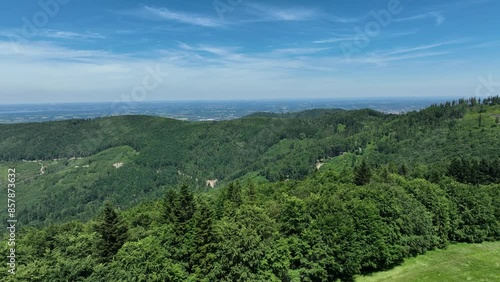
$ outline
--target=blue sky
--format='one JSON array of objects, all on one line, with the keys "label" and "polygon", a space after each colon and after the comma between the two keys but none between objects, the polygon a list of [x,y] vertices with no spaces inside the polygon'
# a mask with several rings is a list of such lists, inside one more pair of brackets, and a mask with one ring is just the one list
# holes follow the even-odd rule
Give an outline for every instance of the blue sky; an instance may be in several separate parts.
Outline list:
[{"label": "blue sky", "polygon": [[296,1],[207,0],[201,1],[61,0],[21,1],[2,1],[0,7],[0,103],[16,103],[169,100],[251,99],[442,96],[463,97],[474,96],[481,77],[500,81],[500,1],[490,0],[422,1],[398,0],[347,1]]}]

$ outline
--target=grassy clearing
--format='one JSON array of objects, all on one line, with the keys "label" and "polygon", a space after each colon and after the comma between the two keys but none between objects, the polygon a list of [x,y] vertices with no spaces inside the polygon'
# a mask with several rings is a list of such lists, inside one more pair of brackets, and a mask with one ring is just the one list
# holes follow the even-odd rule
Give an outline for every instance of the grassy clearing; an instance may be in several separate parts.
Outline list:
[{"label": "grassy clearing", "polygon": [[376,273],[370,276],[357,277],[356,282],[396,281],[403,281],[407,282],[414,281],[472,281],[476,282],[481,281],[500,281],[500,242],[487,242],[482,244],[460,244],[452,245],[446,250],[438,250],[429,252],[425,255],[409,259],[404,264],[389,271]]}]

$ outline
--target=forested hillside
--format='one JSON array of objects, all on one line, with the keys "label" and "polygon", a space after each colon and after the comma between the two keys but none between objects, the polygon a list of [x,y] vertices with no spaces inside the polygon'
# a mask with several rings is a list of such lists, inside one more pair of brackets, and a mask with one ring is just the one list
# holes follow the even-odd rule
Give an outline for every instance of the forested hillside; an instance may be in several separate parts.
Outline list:
[{"label": "forested hillside", "polygon": [[[1,281],[337,281],[352,281],[356,275],[385,270],[402,263],[404,259],[457,242],[477,243],[500,240],[500,97],[454,101],[401,115],[389,115],[370,110],[315,110],[290,114],[254,114],[242,119],[220,122],[188,122],[144,116],[127,116],[45,123],[0,125],[0,169],[16,168],[18,182],[17,205],[20,230],[17,245],[19,259],[17,275],[9,277],[4,265],[0,270]],[[216,189],[208,188],[205,181],[218,179]],[[6,179],[2,174],[1,183],[4,190]],[[8,244],[3,244],[3,252],[8,253]]]}]

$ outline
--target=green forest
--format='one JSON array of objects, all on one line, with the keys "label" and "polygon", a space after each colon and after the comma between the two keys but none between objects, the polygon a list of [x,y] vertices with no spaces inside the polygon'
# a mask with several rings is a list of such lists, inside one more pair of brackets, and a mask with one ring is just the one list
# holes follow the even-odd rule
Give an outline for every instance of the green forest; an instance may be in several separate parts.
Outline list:
[{"label": "green forest", "polygon": [[[398,115],[381,113],[373,110],[315,110],[284,114],[257,113],[237,120],[213,122],[189,122],[149,116],[122,116],[83,120],[19,124],[0,124],[0,182],[3,195],[7,195],[7,169],[16,168],[16,202],[18,225],[16,240],[16,275],[9,274],[6,262],[0,265],[0,281],[355,281],[356,277],[392,269],[408,259],[457,244],[500,241],[500,96],[481,99],[461,99]],[[0,246],[5,258],[9,254],[8,233],[2,232]],[[499,269],[491,269],[492,277],[500,277]],[[8,214],[4,212],[0,216],[6,223]],[[214,189],[207,182],[216,183]]]}]

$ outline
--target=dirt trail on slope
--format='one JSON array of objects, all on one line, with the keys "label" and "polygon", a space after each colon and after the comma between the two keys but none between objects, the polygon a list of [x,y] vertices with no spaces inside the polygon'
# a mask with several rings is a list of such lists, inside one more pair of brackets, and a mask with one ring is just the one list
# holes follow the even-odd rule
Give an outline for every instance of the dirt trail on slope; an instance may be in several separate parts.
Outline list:
[{"label": "dirt trail on slope", "polygon": [[45,173],[45,166],[39,161],[38,160],[38,164],[41,165],[40,171],[40,175],[44,175]]}]

